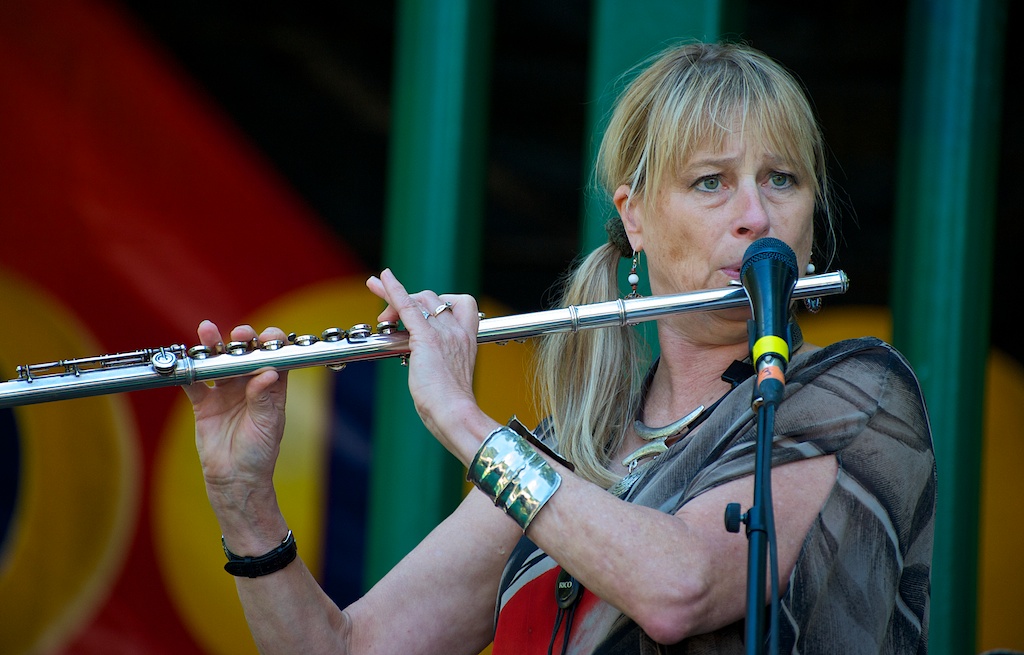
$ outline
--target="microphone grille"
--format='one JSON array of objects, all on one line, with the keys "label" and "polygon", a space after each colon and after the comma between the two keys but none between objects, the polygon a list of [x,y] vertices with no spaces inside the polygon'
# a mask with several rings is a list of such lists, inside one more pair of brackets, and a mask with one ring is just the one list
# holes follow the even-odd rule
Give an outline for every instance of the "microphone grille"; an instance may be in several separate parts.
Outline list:
[{"label": "microphone grille", "polygon": [[795,254],[788,244],[776,238],[766,237],[753,242],[746,250],[740,272],[741,279],[750,265],[765,260],[775,260],[785,265],[795,277],[798,273]]}]

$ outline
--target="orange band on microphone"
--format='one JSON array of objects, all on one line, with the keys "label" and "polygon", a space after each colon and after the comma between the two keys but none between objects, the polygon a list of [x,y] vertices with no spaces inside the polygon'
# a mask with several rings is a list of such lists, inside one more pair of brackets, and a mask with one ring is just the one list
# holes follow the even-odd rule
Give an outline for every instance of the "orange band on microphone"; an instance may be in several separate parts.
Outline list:
[{"label": "orange band on microphone", "polygon": [[779,337],[771,335],[767,335],[757,340],[752,349],[753,362],[756,364],[764,354],[771,353],[779,355],[787,364],[789,360],[789,348],[787,342],[783,339]]},{"label": "orange band on microphone", "polygon": [[776,366],[766,366],[757,373],[757,383],[759,387],[767,380],[777,380],[784,385],[785,383],[785,376],[781,368]]}]

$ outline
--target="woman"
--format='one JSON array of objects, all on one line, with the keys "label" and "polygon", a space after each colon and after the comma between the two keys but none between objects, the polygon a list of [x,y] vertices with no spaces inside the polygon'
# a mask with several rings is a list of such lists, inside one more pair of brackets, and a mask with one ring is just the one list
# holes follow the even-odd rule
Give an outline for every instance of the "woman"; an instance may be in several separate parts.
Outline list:
[{"label": "woman", "polygon": [[[389,270],[367,281],[369,289],[388,303],[379,320],[402,320],[410,334],[409,390],[425,426],[468,470],[478,489],[365,596],[342,611],[330,601],[298,558],[271,479],[284,424],[285,374],[273,372],[186,389],[196,411],[197,441],[207,487],[253,636],[265,653],[478,653],[493,640],[495,653],[742,653],[748,540],[723,529],[724,506],[753,498],[753,436],[747,309],[681,314],[658,321],[659,361],[648,365],[631,329],[585,331],[546,339],[539,355],[540,389],[550,417],[538,430],[547,447],[520,428],[506,429],[479,408],[471,391],[479,313],[472,296],[407,291]],[[771,477],[782,611],[777,636],[784,652],[926,652],[929,568],[934,500],[934,464],[927,418],[915,377],[900,355],[874,338],[845,342],[821,349],[805,344],[795,329],[784,401],[777,407]],[[614,298],[618,257],[633,257],[635,276],[645,272],[656,295],[722,287],[738,279],[744,252],[753,241],[771,236],[793,247],[802,270],[810,264],[816,208],[828,217],[828,194],[820,134],[803,91],[785,71],[762,54],[743,46],[690,44],[664,52],[627,87],[611,119],[600,153],[600,177],[618,214],[607,244],[592,252],[567,282],[564,303],[578,304]],[[223,340],[216,326],[206,321],[199,328],[200,342],[211,346]],[[248,325],[233,329],[229,340],[248,341],[257,335]],[[279,329],[267,329],[259,339],[283,338]],[[241,558],[268,554],[258,565]]]}]

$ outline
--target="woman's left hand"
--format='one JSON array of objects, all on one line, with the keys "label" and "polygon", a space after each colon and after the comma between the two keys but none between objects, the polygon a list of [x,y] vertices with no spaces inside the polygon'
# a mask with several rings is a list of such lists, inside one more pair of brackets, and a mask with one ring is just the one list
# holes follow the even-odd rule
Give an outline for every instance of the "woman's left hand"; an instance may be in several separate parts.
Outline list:
[{"label": "woman's left hand", "polygon": [[378,277],[374,276],[367,279],[367,288],[389,304],[378,317],[378,321],[395,321],[400,319],[409,333],[409,388],[417,411],[425,426],[457,456],[462,457],[453,444],[447,442],[447,437],[458,432],[457,428],[482,415],[473,392],[473,376],[476,358],[479,321],[477,301],[471,295],[437,294],[429,289],[411,295],[388,268]]}]

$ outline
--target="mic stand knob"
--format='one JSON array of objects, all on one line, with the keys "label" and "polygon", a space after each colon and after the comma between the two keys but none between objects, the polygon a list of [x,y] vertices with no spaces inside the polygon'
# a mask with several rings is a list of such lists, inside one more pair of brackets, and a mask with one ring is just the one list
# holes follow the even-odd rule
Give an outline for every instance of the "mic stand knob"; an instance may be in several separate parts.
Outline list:
[{"label": "mic stand knob", "polygon": [[738,533],[741,524],[748,524],[749,519],[747,514],[742,512],[741,507],[739,503],[729,503],[726,507],[724,517],[725,527],[728,532],[733,533]]}]

